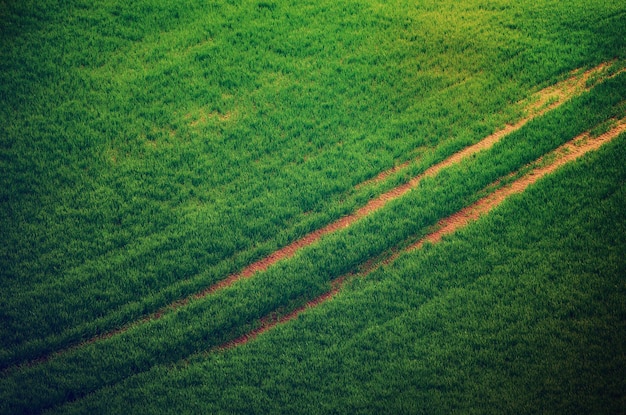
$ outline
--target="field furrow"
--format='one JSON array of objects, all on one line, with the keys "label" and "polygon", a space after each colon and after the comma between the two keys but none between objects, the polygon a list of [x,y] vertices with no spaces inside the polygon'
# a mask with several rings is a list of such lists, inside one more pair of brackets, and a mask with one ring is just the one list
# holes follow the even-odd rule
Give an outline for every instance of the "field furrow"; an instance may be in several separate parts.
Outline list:
[{"label": "field furrow", "polygon": [[329,291],[310,301],[305,305],[282,315],[271,314],[259,320],[260,327],[242,336],[216,348],[217,351],[242,345],[278,325],[293,319],[303,312],[330,300],[339,293],[343,284],[355,277],[365,277],[380,266],[392,262],[405,252],[421,248],[424,243],[437,243],[446,235],[451,234],[494,209],[511,195],[523,192],[527,187],[566,164],[572,162],[586,154],[597,149],[626,131],[626,117],[617,121],[611,129],[594,138],[589,132],[580,135],[530,165],[531,169],[511,183],[499,188],[473,204],[440,221],[436,226],[435,230],[407,248],[395,252],[390,256],[382,261],[373,261],[362,269],[357,275],[351,274],[340,277],[333,281],[333,288]]},{"label": "field furrow", "polygon": [[625,406],[626,288],[626,99],[626,7],[624,0],[419,1],[319,0],[302,2],[201,0],[85,1],[0,1],[0,414],[183,413],[247,414],[394,413],[620,413]]},{"label": "field furrow", "polygon": [[[469,157],[490,148],[504,137],[520,129],[530,121],[558,107],[572,98],[592,88],[599,83],[622,72],[609,73],[614,62],[605,62],[585,71],[572,71],[566,79],[537,92],[522,104],[527,115],[514,124],[510,125],[457,152],[444,160],[429,167],[422,173],[372,199],[353,213],[312,232],[286,246],[247,266],[242,270],[191,296],[168,305],[148,316],[119,328],[97,336],[82,343],[87,344],[119,334],[139,324],[154,320],[187,304],[191,300],[197,300],[225,288],[242,279],[249,278],[258,272],[262,272],[278,262],[291,257],[303,248],[311,245],[324,236],[348,227],[357,221],[384,207],[387,203],[401,197],[418,186],[424,178],[434,176],[444,169]],[[358,188],[381,182],[396,174],[401,172],[416,160],[413,160],[383,172],[374,178],[359,184]],[[46,361],[51,355],[38,357],[33,363]],[[80,347],[80,345],[74,345],[70,348]],[[54,353],[62,353],[62,350]]]},{"label": "field furrow", "polygon": [[[603,131],[616,124],[612,119],[623,119],[626,89],[622,74],[598,84],[590,90],[545,113],[481,151],[476,149],[472,157],[461,157],[459,161],[423,177],[418,186],[398,196],[390,196],[389,201],[348,226],[330,233],[316,243],[302,248],[292,256],[253,274],[254,278],[241,278],[201,298],[190,298],[183,307],[180,302],[158,316],[130,326],[111,335],[50,355],[36,364],[15,366],[4,371],[0,380],[0,395],[5,401],[2,408],[11,408],[20,411],[37,411],[81,399],[87,395],[161,367],[182,362],[209,351],[241,344],[281,322],[292,319],[308,307],[319,304],[335,295],[343,282],[360,269],[366,274],[384,261],[383,254],[395,251],[401,252],[414,241],[425,237],[444,225],[441,221],[470,206],[505,182],[534,171],[528,164],[543,157],[541,164],[548,164],[558,157],[551,153],[584,131]],[[617,128],[624,128],[621,121]],[[589,142],[596,142],[590,135]]]}]

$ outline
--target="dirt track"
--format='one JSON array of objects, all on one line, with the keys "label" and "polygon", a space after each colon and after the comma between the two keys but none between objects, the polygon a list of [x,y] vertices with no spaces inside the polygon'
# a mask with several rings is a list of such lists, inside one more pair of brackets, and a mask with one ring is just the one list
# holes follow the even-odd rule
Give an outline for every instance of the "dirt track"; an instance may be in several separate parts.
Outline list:
[{"label": "dirt track", "polygon": [[626,119],[622,119],[616,126],[609,131],[595,138],[591,138],[587,133],[577,137],[551,153],[556,156],[555,160],[545,165],[535,168],[529,173],[507,186],[501,188],[470,206],[443,220],[439,224],[439,229],[415,244],[410,248],[418,248],[425,242],[437,242],[445,235],[453,232],[471,221],[488,212],[512,194],[521,192],[541,178],[565,164],[575,160],[590,151],[595,150],[608,141],[613,139],[626,130]]},{"label": "dirt track", "polygon": [[[520,193],[533,183],[567,163],[573,161],[589,152],[597,149],[626,130],[626,118],[619,121],[611,130],[595,138],[586,133],[577,137],[553,151],[547,156],[541,158],[533,164],[537,166],[520,178],[508,185],[500,188],[472,205],[440,221],[435,230],[419,241],[400,252],[394,254],[383,262],[373,264],[360,274],[359,277],[364,277],[381,265],[390,263],[403,253],[413,249],[419,249],[425,242],[434,243],[440,241],[443,236],[452,233],[490,211],[514,193]],[[280,324],[295,318],[306,309],[314,307],[329,300],[337,294],[348,277],[344,275],[333,282],[333,288],[329,291],[286,315],[270,320],[262,320],[259,328],[217,348],[219,350],[231,348],[245,343],[262,333]],[[541,162],[553,155],[555,159],[545,164]]]},{"label": "dirt track", "polygon": [[[598,77],[597,83],[611,63],[604,63],[584,72],[572,72],[568,78],[533,95],[529,103],[524,105],[527,115],[513,125],[509,125],[485,138],[479,142],[456,153],[445,160],[432,166],[422,173],[403,184],[371,200],[365,205],[352,214],[343,217],[338,220],[299,239],[264,258],[244,268],[241,272],[231,275],[206,289],[191,296],[168,305],[153,313],[115,330],[102,334],[84,342],[52,354],[58,354],[74,348],[119,334],[138,324],[157,319],[163,315],[185,305],[192,299],[198,299],[231,285],[236,281],[250,277],[257,272],[262,271],[281,260],[291,257],[299,250],[315,242],[325,235],[347,227],[369,214],[381,208],[391,200],[401,197],[419,184],[423,178],[435,175],[443,169],[480,151],[488,149],[505,136],[521,128],[531,120],[559,106],[579,93],[589,89],[594,85],[587,85],[588,80],[594,76]],[[374,182],[379,182],[410,165],[411,161],[392,168],[361,184],[357,187],[362,187]],[[47,360],[51,355],[38,358],[33,363]],[[325,295],[331,297],[339,288],[340,282],[334,291]],[[311,305],[322,300],[317,299],[312,301]],[[280,321],[288,319],[286,315]],[[264,331],[263,326],[258,330]]]},{"label": "dirt track", "polygon": [[[456,153],[445,160],[430,167],[423,173],[413,178],[409,181],[371,200],[365,205],[352,214],[345,216],[321,229],[316,230],[291,244],[250,265],[237,274],[232,275],[194,296],[196,298],[200,298],[208,294],[231,284],[238,279],[250,277],[255,273],[266,269],[278,261],[292,256],[300,249],[313,243],[325,235],[346,227],[376,210],[380,209],[388,202],[401,196],[417,186],[424,177],[433,176],[445,168],[483,150],[490,148],[501,139],[507,135],[519,129],[533,119],[560,105],[577,94],[589,89],[586,85],[591,76],[602,73],[610,64],[604,63],[581,74],[571,76],[565,80],[553,86],[543,89],[534,95],[534,102],[526,108],[528,115],[513,125],[508,125],[503,129],[492,134],[479,142]],[[401,166],[408,166],[409,162],[380,173],[376,178],[361,184],[382,180],[401,169]]]}]

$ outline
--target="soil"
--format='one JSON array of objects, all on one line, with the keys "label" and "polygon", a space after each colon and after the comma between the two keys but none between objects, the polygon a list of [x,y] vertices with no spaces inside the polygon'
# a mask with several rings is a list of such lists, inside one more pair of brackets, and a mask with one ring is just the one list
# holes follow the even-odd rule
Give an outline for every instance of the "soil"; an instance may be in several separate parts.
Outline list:
[{"label": "soil", "polygon": [[544,157],[536,162],[542,166],[534,169],[529,173],[509,185],[499,189],[468,207],[441,221],[438,226],[438,230],[430,234],[425,238],[411,247],[415,248],[419,247],[425,242],[438,242],[444,235],[449,234],[466,225],[471,221],[477,219],[480,215],[484,215],[511,195],[524,191],[527,187],[546,175],[551,173],[563,165],[575,160],[590,151],[597,149],[605,143],[613,139],[626,130],[626,119],[622,119],[616,126],[609,131],[595,138],[586,133],[579,136],[555,150],[552,154],[556,156],[552,162],[544,165],[540,162],[547,157]]},{"label": "soil", "polygon": [[[591,76],[606,70],[610,63],[604,63],[579,75],[573,73],[565,80],[553,86],[544,89],[535,94],[533,99],[534,103],[527,108],[528,115],[513,125],[508,125],[477,143],[454,154],[445,160],[430,167],[423,173],[413,178],[406,183],[395,188],[371,200],[365,205],[352,214],[345,216],[334,222],[305,236],[289,245],[250,265],[237,274],[232,275],[201,292],[197,293],[193,298],[201,298],[211,293],[228,286],[239,279],[251,277],[254,273],[266,270],[270,266],[281,260],[293,256],[296,251],[313,243],[325,235],[347,227],[362,218],[381,208],[390,201],[402,196],[417,186],[424,177],[434,176],[443,169],[481,151],[491,147],[505,136],[521,128],[531,120],[558,106],[575,95],[586,89],[586,83]],[[409,163],[408,162],[379,174],[375,180],[382,180]]]},{"label": "soil", "polygon": [[[279,261],[293,256],[298,250],[315,242],[325,235],[347,227],[362,218],[379,209],[392,200],[402,196],[417,186],[424,177],[433,176],[445,168],[483,150],[488,149],[505,136],[519,129],[531,120],[560,105],[575,95],[592,87],[586,83],[593,76],[597,76],[596,85],[602,78],[602,74],[612,63],[608,62],[582,73],[574,72],[565,80],[538,92],[530,99],[531,104],[526,104],[527,116],[512,125],[508,125],[477,143],[454,154],[445,160],[428,168],[424,173],[413,178],[409,181],[371,200],[357,211],[307,235],[300,239],[274,252],[268,256],[248,266],[238,273],[233,274],[202,291],[164,307],[152,314],[109,332],[96,336],[91,339],[30,362],[35,363],[47,360],[53,355],[110,337],[126,331],[130,328],[148,321],[158,319],[163,315],[185,305],[192,299],[199,299],[231,285],[238,280],[251,277],[257,272],[263,271]],[[475,205],[456,214],[440,223],[440,229],[426,238],[432,242],[438,240],[443,234],[451,232],[481,214],[485,208],[481,205]],[[332,297],[339,290],[338,285],[332,291],[285,316],[270,325],[261,327],[246,336],[251,337],[276,324],[293,318],[300,312]],[[359,187],[382,180],[410,165],[411,160],[381,173],[374,178],[360,184]],[[395,259],[396,254],[388,258],[385,263]],[[493,205],[497,204],[501,200],[493,200]],[[516,188],[521,184],[515,184]],[[499,193],[495,192],[492,197]]]},{"label": "soil", "polygon": [[[435,243],[441,240],[444,235],[450,234],[463,227],[487,213],[513,194],[522,192],[529,186],[541,178],[553,172],[563,165],[577,159],[590,151],[597,149],[605,143],[613,139],[626,130],[626,118],[619,121],[616,126],[609,131],[597,137],[593,138],[587,133],[580,135],[549,154],[555,158],[548,163],[542,163],[546,156],[536,162],[537,167],[505,187],[501,187],[489,195],[470,206],[440,221],[435,230],[424,238],[402,251],[395,253],[384,261],[369,266],[358,277],[364,277],[381,265],[390,263],[402,253],[414,249],[418,249],[426,242]],[[333,289],[311,301],[302,307],[271,321],[263,321],[259,328],[217,348],[219,351],[244,344],[264,332],[280,324],[296,318],[302,312],[329,300],[335,296],[350,275],[346,275],[336,280]]]}]

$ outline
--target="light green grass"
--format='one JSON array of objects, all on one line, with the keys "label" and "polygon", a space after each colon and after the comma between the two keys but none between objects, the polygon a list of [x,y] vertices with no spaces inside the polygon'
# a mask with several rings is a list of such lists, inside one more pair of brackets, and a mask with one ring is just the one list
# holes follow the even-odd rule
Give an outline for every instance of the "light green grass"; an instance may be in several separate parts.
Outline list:
[{"label": "light green grass", "polygon": [[510,104],[577,67],[589,66],[620,55],[625,49],[619,27],[623,7],[617,1],[574,7],[577,3],[439,3],[314,2],[309,4],[146,1],[125,5],[114,2],[44,2],[6,2],[1,5],[2,45],[0,49],[1,218],[3,242],[0,254],[2,277],[3,354],[18,346],[42,353],[110,329],[211,284],[292,240],[348,212],[366,200],[350,190],[356,184],[405,159],[415,149],[456,140],[473,143],[519,113]]}]

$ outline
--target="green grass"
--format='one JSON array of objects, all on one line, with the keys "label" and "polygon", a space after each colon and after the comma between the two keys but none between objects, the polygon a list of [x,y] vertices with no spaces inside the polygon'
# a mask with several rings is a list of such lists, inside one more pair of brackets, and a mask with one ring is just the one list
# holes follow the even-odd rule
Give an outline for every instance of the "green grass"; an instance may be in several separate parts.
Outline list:
[{"label": "green grass", "polygon": [[625,116],[620,103],[626,99],[626,74],[599,85],[590,92],[545,115],[505,138],[491,149],[443,171],[434,178],[425,179],[417,190],[396,201],[347,229],[325,237],[319,242],[302,250],[293,258],[282,262],[249,280],[245,280],[165,316],[159,320],[137,326],[120,335],[70,351],[42,364],[11,370],[0,384],[0,393],[8,408],[44,408],[83,396],[159,365],[173,363],[227,342],[257,326],[259,318],[281,307],[293,308],[329,289],[330,281],[354,269],[369,259],[425,233],[431,225],[475,201],[489,184],[517,169],[605,119],[616,116]]},{"label": "green grass", "polygon": [[306,4],[170,2],[148,1],[126,5],[115,2],[3,2],[0,80],[1,222],[3,239],[0,255],[2,274],[2,356],[20,346],[35,355],[118,326],[205,287],[296,238],[348,212],[365,199],[350,190],[356,184],[405,159],[415,148],[436,146],[455,139],[466,143],[476,141],[519,113],[510,104],[577,67],[589,66],[623,54],[624,42],[619,30],[622,10],[619,1],[587,6],[574,14],[572,4],[426,3],[422,5],[328,2]]},{"label": "green grass", "polygon": [[624,410],[626,326],[625,286],[626,261],[625,170],[626,136],[534,185],[522,195],[516,195],[489,215],[441,242],[403,255],[398,261],[347,287],[338,297],[241,347],[222,352],[203,355],[173,366],[164,365],[60,409],[54,413],[87,413],[128,410],[139,413],[199,411],[214,413],[487,413],[620,413]]},{"label": "green grass", "polygon": [[[410,168],[414,173],[521,116],[521,109],[512,104],[577,69],[624,56],[624,7],[619,1],[509,2],[496,1],[393,3],[357,2],[194,2],[145,0],[126,5],[113,0],[0,2],[0,322],[0,369],[23,362],[117,327],[212,284],[304,234],[348,213],[397,181],[355,191],[353,186],[419,153],[426,154]],[[173,362],[228,339],[256,324],[255,319],[283,305],[294,306],[327,289],[329,280],[421,231],[438,219],[472,201],[485,185],[579,133],[623,112],[623,75],[527,127],[488,155],[424,184],[422,191],[392,205],[354,229],[328,239],[268,273],[154,323],[33,368],[15,368],[1,374],[3,411],[13,400],[32,409],[62,403],[162,363]],[[36,397],[29,396],[39,387],[49,388]]]}]

